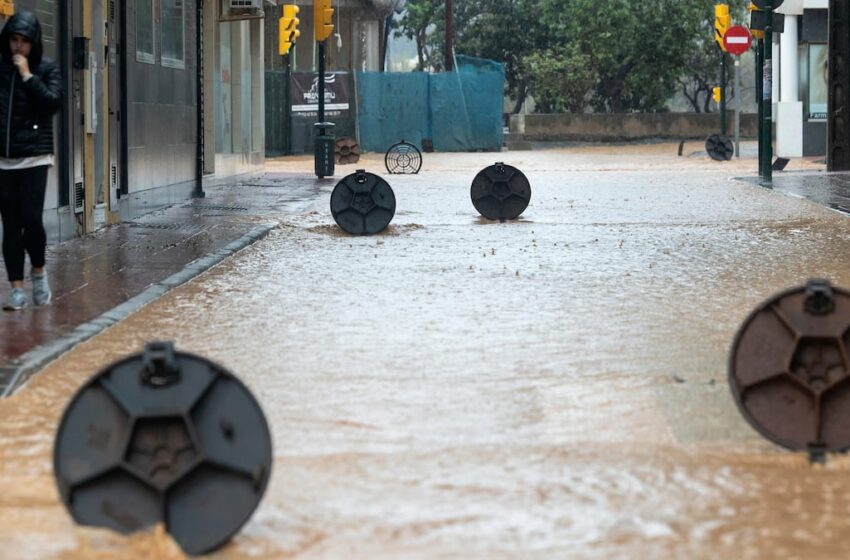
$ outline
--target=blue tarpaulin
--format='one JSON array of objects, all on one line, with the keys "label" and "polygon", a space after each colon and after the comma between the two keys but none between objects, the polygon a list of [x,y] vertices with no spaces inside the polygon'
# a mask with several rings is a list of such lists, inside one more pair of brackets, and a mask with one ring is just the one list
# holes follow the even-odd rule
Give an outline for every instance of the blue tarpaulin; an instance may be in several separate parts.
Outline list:
[{"label": "blue tarpaulin", "polygon": [[382,152],[402,139],[421,147],[423,139],[430,139],[436,151],[499,150],[503,143],[503,115],[504,67],[497,62],[458,55],[457,60],[457,71],[435,74],[419,72],[401,73],[357,72],[359,143],[364,150]]}]

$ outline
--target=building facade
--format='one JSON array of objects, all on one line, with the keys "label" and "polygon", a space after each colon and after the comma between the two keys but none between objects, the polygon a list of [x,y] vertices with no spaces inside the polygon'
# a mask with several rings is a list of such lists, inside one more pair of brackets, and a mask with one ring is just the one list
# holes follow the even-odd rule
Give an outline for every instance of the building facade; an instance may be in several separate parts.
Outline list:
[{"label": "building facade", "polygon": [[807,156],[821,156],[826,154],[827,139],[828,83],[828,0],[786,0],[777,12],[785,14],[785,32],[774,37],[773,48],[774,70],[773,77],[774,113],[776,121],[776,156],[789,158]]},{"label": "building facade", "polygon": [[[57,162],[50,174],[45,206],[45,222],[51,242],[89,233],[104,225],[132,219],[166,205],[185,200],[207,185],[261,169],[264,161],[263,114],[263,11],[232,13],[229,0],[14,0],[7,11],[34,11],[42,23],[46,56],[56,59],[63,73],[64,105],[55,121]],[[8,13],[0,15],[0,25],[8,19]]]},{"label": "building facade", "polygon": [[[266,123],[267,155],[272,156],[287,154],[312,152],[315,129],[317,96],[314,85],[317,77],[318,59],[318,46],[314,36],[313,0],[276,0],[275,5],[265,8],[265,60],[267,119]],[[381,56],[388,18],[399,2],[386,4],[369,0],[334,0],[334,29],[326,44],[327,96],[329,109],[325,119],[335,123],[334,134],[338,137],[356,137],[356,114],[355,71],[381,71]],[[300,36],[287,55],[279,55],[278,23],[284,5],[293,3],[299,6]]]}]

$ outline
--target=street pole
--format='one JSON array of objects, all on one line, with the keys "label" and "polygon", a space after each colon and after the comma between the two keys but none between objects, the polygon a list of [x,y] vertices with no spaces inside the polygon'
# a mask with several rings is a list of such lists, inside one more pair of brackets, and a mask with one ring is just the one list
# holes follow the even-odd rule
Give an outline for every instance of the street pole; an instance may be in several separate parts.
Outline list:
[{"label": "street pole", "polygon": [[734,65],[734,85],[735,107],[735,154],[737,158],[740,158],[740,123],[741,101],[740,70],[740,59],[736,58]]},{"label": "street pole", "polygon": [[445,0],[445,43],[444,62],[446,71],[453,71],[453,4],[452,0]]},{"label": "street pole", "polygon": [[197,60],[196,67],[196,95],[197,99],[196,116],[196,173],[193,198],[204,198],[203,179],[205,163],[205,134],[204,119],[205,115],[204,44],[203,38],[204,34],[204,0],[196,0],[196,18],[197,22],[196,43],[195,47]]},{"label": "street pole", "polygon": [[763,78],[764,74],[763,69],[764,39],[758,39],[756,49],[756,94],[758,110],[758,168],[760,177],[764,177],[763,160],[764,143],[763,134],[763,109],[764,105],[763,100]]},{"label": "street pole", "polygon": [[[850,107],[850,70],[846,62],[850,53],[850,7],[846,0],[829,0],[829,33],[828,37],[829,45],[828,107],[827,116],[828,139],[827,144],[827,171],[850,171],[850,122],[847,118],[847,112]],[[817,68],[818,73],[823,69]]]},{"label": "street pole", "polygon": [[721,136],[727,136],[727,93],[727,67],[726,54],[721,49],[720,53],[721,59],[720,94],[721,129]]},{"label": "street pole", "polygon": [[318,113],[319,131],[319,135],[323,137],[326,133],[325,124],[325,71],[326,47],[326,40],[318,42]]},{"label": "street pole", "polygon": [[763,50],[764,67],[762,92],[763,106],[763,140],[764,144],[763,157],[763,165],[764,169],[763,178],[768,181],[772,181],[772,84],[773,80],[772,47],[772,40],[774,20],[774,0],[765,0],[765,11],[767,15],[767,23],[764,34],[765,34]]}]

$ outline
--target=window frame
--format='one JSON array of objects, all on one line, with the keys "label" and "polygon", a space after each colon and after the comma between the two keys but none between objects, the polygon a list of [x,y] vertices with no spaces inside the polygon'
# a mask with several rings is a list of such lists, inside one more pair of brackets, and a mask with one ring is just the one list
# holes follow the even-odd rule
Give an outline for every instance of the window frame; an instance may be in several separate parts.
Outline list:
[{"label": "window frame", "polygon": [[[186,26],[186,19],[185,0],[158,0],[160,5],[160,66],[175,69],[184,70],[186,66],[185,62],[186,56],[185,34]],[[175,2],[180,1],[181,5],[180,32],[181,58],[167,57],[165,53],[164,41],[166,36],[163,13],[167,1]]]},{"label": "window frame", "polygon": [[149,64],[156,64],[156,23],[155,12],[156,4],[155,0],[144,0],[150,3],[150,22],[151,44],[151,52],[140,50],[139,43],[139,14],[144,11],[139,9],[140,1],[135,3],[136,10],[135,13],[135,57],[137,62]]}]

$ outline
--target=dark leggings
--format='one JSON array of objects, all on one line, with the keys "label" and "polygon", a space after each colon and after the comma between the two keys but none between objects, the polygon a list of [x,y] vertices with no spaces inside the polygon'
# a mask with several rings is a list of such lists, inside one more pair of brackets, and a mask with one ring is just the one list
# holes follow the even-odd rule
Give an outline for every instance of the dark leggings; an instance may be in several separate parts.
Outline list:
[{"label": "dark leggings", "polygon": [[45,264],[46,235],[42,220],[48,171],[48,166],[16,170],[0,170],[0,218],[2,218],[3,234],[2,249],[9,282],[24,280],[25,251],[29,254],[32,267],[41,269]]}]

